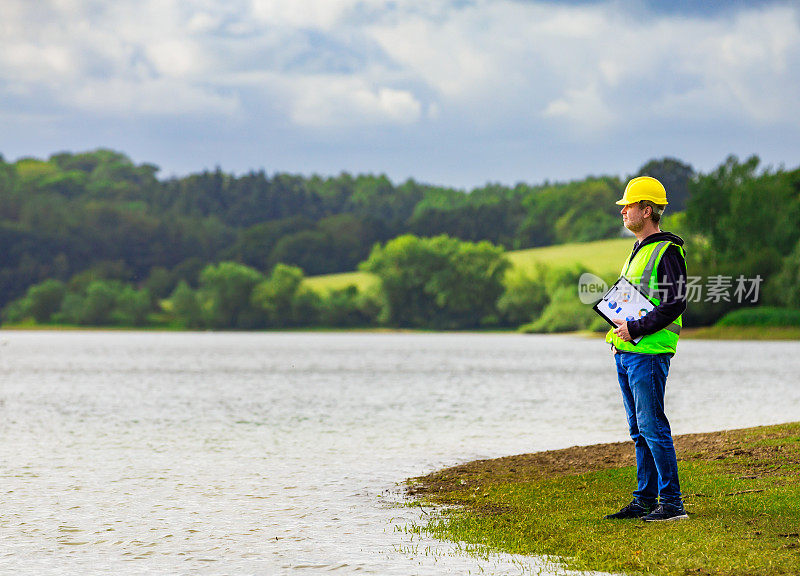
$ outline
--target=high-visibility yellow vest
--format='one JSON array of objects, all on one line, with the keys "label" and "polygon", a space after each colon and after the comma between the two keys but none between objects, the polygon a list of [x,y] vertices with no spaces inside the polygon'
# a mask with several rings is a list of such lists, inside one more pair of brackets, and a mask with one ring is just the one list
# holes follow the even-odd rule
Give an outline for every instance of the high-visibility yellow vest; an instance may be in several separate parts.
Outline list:
[{"label": "high-visibility yellow vest", "polygon": [[[638,251],[633,259],[629,256],[622,268],[621,275],[625,277],[642,291],[654,305],[658,305],[661,301],[658,297],[658,286],[657,269],[660,261],[670,244],[674,244],[683,258],[685,258],[683,247],[666,240],[659,242],[652,242],[644,246]],[[670,325],[654,334],[646,335],[635,345],[630,342],[626,342],[614,334],[613,328],[606,335],[606,342],[613,344],[618,351],[643,353],[647,354],[675,353],[682,325],[682,314]]]}]

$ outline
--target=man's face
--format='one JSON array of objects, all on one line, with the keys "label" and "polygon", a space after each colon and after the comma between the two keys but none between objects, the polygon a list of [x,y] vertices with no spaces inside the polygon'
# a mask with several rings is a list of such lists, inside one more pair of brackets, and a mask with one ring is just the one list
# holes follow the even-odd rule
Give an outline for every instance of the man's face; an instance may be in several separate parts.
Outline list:
[{"label": "man's face", "polygon": [[620,212],[623,218],[623,223],[626,228],[635,233],[640,231],[644,228],[645,215],[643,210],[638,203],[634,203],[623,206]]}]

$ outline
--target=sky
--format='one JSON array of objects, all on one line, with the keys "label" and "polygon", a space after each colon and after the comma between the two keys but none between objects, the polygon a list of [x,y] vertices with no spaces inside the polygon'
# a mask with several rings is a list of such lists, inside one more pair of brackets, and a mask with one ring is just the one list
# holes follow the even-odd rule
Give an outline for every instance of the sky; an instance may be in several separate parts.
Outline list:
[{"label": "sky", "polygon": [[591,175],[630,175],[651,158],[674,157],[709,172],[732,154],[744,158],[756,153],[767,166],[794,168],[800,165],[800,3],[783,1],[710,1],[367,0],[4,0],[0,22],[0,153],[9,162],[25,156],[45,158],[56,152],[111,148],[160,167],[162,179],[216,168],[238,174],[253,170],[306,174],[385,173],[397,183],[412,178],[421,182],[470,189],[492,181],[507,184],[579,179]]}]

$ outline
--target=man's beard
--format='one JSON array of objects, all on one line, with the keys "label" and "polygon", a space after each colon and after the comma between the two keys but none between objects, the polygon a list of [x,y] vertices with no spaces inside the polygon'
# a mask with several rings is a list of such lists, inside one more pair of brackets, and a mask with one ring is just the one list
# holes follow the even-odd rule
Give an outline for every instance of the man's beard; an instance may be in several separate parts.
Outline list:
[{"label": "man's beard", "polygon": [[631,221],[630,218],[624,226],[629,230],[635,233],[641,231],[644,227],[644,221],[645,220],[641,219],[637,221]]}]

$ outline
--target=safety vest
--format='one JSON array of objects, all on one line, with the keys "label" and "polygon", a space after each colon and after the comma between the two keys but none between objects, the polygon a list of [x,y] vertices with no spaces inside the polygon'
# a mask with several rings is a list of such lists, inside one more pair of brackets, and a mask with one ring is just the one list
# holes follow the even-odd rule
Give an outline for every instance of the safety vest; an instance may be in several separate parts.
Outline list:
[{"label": "safety vest", "polygon": [[[655,306],[659,305],[661,301],[658,297],[658,288],[657,269],[660,261],[670,244],[674,244],[678,249],[682,258],[686,258],[683,247],[666,240],[659,242],[652,242],[640,248],[633,259],[629,256],[622,269],[621,275],[625,277],[642,291]],[[643,336],[637,345],[624,341],[616,335],[612,328],[606,335],[606,342],[613,344],[616,349],[620,351],[650,354],[675,353],[682,325],[682,314],[673,323],[653,334]]]}]

